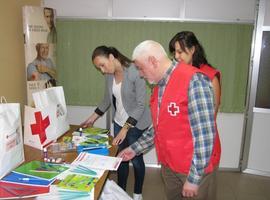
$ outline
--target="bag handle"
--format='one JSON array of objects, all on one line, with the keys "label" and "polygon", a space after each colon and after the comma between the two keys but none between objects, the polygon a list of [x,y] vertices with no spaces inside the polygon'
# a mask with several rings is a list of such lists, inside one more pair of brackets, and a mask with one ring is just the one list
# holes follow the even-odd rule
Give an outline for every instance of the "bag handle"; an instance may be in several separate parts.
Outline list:
[{"label": "bag handle", "polygon": [[1,96],[0,104],[1,103],[7,103],[6,98],[3,96]]}]

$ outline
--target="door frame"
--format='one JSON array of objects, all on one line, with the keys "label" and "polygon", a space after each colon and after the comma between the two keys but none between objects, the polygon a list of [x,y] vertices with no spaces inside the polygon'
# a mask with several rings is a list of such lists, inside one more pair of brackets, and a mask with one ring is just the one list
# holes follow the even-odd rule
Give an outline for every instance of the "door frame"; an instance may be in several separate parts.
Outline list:
[{"label": "door frame", "polygon": [[254,174],[259,175],[266,175],[264,172],[263,174],[258,170],[248,169],[248,162],[251,142],[252,130],[253,123],[254,117],[254,113],[270,113],[270,109],[255,108],[255,105],[257,89],[259,74],[260,61],[262,41],[263,31],[270,31],[270,27],[264,27],[264,19],[266,12],[266,0],[258,0],[256,8],[256,17],[254,30],[253,35],[251,52],[250,61],[250,67],[247,96],[246,100],[247,106],[245,114],[245,121],[243,127],[243,134],[241,156],[239,165],[242,172]]}]

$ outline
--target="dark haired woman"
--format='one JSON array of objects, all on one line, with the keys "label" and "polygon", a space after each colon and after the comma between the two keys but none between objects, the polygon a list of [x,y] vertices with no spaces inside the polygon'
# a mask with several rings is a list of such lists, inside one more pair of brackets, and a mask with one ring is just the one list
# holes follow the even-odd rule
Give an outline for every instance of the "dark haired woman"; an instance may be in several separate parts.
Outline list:
[{"label": "dark haired woman", "polygon": [[[114,136],[113,145],[119,145],[119,151],[134,143],[142,134],[146,128],[150,126],[151,122],[151,118],[149,109],[147,105],[145,105],[146,99],[146,85],[145,80],[141,78],[135,66],[132,61],[118,51],[116,48],[103,46],[99,46],[93,51],[92,60],[97,69],[98,69],[106,76],[106,86],[104,98],[95,111],[86,121],[82,123],[82,126],[93,126],[94,122],[108,110],[112,104],[112,108],[114,125]],[[143,159],[143,155],[140,155],[131,160],[134,168],[135,181],[134,190],[134,199],[138,200],[142,199],[142,194],[141,196],[145,172],[145,165]],[[129,167],[128,162],[122,162],[118,170],[118,185],[125,190],[129,171]]]},{"label": "dark haired woman", "polygon": [[206,74],[212,82],[214,92],[215,102],[215,117],[217,114],[220,103],[221,93],[221,83],[220,85],[221,77],[221,73],[216,69],[211,66],[208,62],[206,58],[205,53],[203,48],[197,39],[194,33],[189,31],[184,31],[177,33],[171,40],[169,44],[169,51],[173,54],[175,59],[178,61],[182,61],[188,64],[190,64],[198,68]]},{"label": "dark haired woman", "polygon": [[[171,40],[169,44],[169,51],[173,54],[175,59],[180,62],[184,62],[200,69],[204,74],[208,76],[212,83],[214,96],[215,100],[215,118],[217,115],[218,110],[220,103],[221,90],[220,83],[221,75],[219,71],[212,67],[208,62],[206,58],[205,53],[203,48],[197,39],[193,32],[188,31],[184,31],[176,34]],[[220,139],[218,138],[214,141],[216,141],[217,151],[216,153],[219,154],[221,153],[221,148]],[[216,132],[217,130],[216,120],[215,119]],[[217,138],[220,134],[216,134]],[[216,191],[215,187],[212,191]],[[213,199],[210,196],[209,199]]]}]

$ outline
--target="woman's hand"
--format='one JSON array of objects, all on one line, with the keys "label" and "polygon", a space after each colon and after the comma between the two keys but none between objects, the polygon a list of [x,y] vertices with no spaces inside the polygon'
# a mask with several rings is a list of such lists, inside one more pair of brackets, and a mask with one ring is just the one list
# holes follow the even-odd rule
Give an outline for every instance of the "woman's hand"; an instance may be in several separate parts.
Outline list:
[{"label": "woman's hand", "polygon": [[118,134],[113,140],[112,144],[114,145],[118,145],[122,143],[125,138],[128,131],[128,129],[124,128],[122,128]]},{"label": "woman's hand", "polygon": [[91,118],[88,118],[88,119],[80,124],[80,127],[84,128],[91,127],[93,126],[94,122]]},{"label": "woman's hand", "polygon": [[93,113],[89,118],[80,124],[80,127],[86,128],[87,127],[92,127],[97,119],[100,118],[98,117],[100,116],[95,113]]}]

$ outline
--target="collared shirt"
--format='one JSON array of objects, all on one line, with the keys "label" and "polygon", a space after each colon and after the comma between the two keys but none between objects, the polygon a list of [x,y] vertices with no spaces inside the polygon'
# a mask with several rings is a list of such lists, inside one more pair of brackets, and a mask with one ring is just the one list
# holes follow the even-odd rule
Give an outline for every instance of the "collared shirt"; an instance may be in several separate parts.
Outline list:
[{"label": "collared shirt", "polygon": [[[192,162],[189,173],[187,179],[191,183],[199,185],[202,178],[204,171],[208,164],[212,153],[214,141],[215,133],[214,108],[214,100],[212,86],[210,82],[209,78],[202,74],[196,73],[192,78],[190,82],[188,94],[188,110],[189,118],[194,145],[194,149]],[[154,131],[151,126],[139,139],[139,140],[130,147],[138,154],[139,154],[147,150],[153,146],[154,135]],[[164,85],[158,87],[164,87],[160,95],[162,96],[167,83],[173,70],[172,71],[170,67],[167,71],[171,70],[171,72],[165,75],[163,79],[166,80]]]},{"label": "collared shirt", "polygon": [[165,90],[167,84],[169,80],[172,73],[176,67],[178,63],[174,60],[173,60],[171,65],[167,70],[164,76],[163,77],[157,84],[159,88],[158,89],[158,108],[157,117],[157,121],[158,123],[159,116],[159,112],[162,99],[163,94]]},{"label": "collared shirt", "polygon": [[45,72],[44,73],[40,73],[37,68],[37,65],[42,65],[52,69],[55,69],[55,67],[51,59],[49,58],[42,59],[38,59],[36,58],[33,62],[29,63],[28,67],[27,68],[27,79],[30,80],[31,80],[32,76],[34,72],[38,72],[39,74],[39,80],[49,80],[53,78],[51,75]]}]

